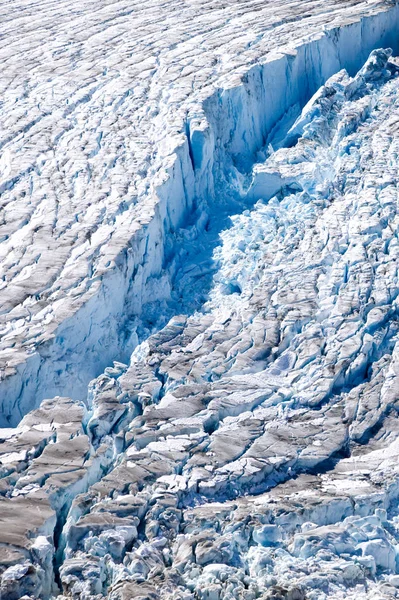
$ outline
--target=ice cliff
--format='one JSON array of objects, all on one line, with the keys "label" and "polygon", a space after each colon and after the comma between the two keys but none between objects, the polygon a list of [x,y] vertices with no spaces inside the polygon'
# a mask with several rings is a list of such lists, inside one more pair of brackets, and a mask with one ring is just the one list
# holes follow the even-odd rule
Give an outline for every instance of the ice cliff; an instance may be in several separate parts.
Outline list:
[{"label": "ice cliff", "polygon": [[[44,30],[25,16],[3,20],[7,32],[25,28],[33,78],[20,86],[13,52],[5,46],[4,129],[2,164],[3,239],[2,380],[0,384],[4,428],[0,430],[0,600],[38,599],[265,600],[390,599],[399,597],[398,252],[399,63],[397,37],[399,10],[395,4],[343,3],[249,4],[192,3],[183,7],[147,3],[133,8],[102,4],[88,16],[86,4],[76,4],[76,19],[68,3],[41,15]],[[140,32],[125,34],[130,18],[141,26]],[[41,96],[32,114],[24,109]]]},{"label": "ice cliff", "polygon": [[[84,399],[89,381],[115,360],[128,361],[149,301],[168,299],[180,262],[189,263],[184,253],[189,241],[206,227],[206,213],[222,211],[237,199],[237,180],[251,169],[255,157],[273,131],[294,116],[323,82],[342,67],[355,74],[374,47],[396,47],[397,4],[350,2],[302,2],[297,5],[266,3],[174,2],[172,6],[158,2],[102,4],[93,14],[89,3],[63,1],[38,22],[29,5],[16,3],[20,15],[16,20],[10,4],[4,11],[2,62],[1,149],[0,183],[2,214],[0,238],[1,297],[0,398],[3,425],[15,424],[44,398],[58,394]],[[184,308],[171,307],[171,313],[186,312]]]}]

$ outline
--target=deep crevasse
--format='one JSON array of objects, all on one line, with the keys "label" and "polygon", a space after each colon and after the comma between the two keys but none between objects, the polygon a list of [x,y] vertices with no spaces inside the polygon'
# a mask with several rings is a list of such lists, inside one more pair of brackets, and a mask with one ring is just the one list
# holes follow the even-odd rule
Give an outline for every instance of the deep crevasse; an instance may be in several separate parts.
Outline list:
[{"label": "deep crevasse", "polygon": [[[163,140],[161,168],[154,177],[141,212],[132,219],[129,244],[116,241],[113,250],[104,249],[104,256],[94,244],[110,231],[87,233],[88,240],[83,250],[74,250],[62,270],[66,283],[57,285],[41,306],[42,298],[32,293],[17,311],[3,332],[2,361],[3,372],[0,390],[3,424],[14,424],[43,398],[59,394],[84,399],[88,382],[115,359],[126,360],[137,339],[134,333],[135,319],[139,321],[147,301],[168,299],[180,258],[173,259],[178,243],[175,232],[187,222],[192,224],[190,236],[196,236],[195,215],[205,211],[211,213],[225,198],[236,198],[243,172],[248,172],[258,150],[262,148],[277,125],[283,128],[286,117],[296,113],[312,94],[331,74],[345,66],[351,74],[360,67],[374,46],[396,46],[398,8],[394,4],[386,10],[362,18],[358,21],[317,34],[281,55],[270,56],[264,64],[258,64],[249,69],[245,66],[234,71],[235,84],[241,77],[243,84],[218,90],[207,97],[206,91],[200,93],[201,105],[198,100],[186,106],[185,133],[178,132],[173,142]],[[76,289],[69,290],[79,256],[91,252],[99,255],[95,270],[79,279]],[[121,207],[112,218],[124,229],[123,217],[126,207]],[[4,189],[18,185],[11,178]],[[199,219],[198,229],[203,228],[207,219]],[[69,109],[87,99],[85,95]],[[176,137],[182,142],[176,149]]]},{"label": "deep crevasse", "polygon": [[[397,320],[396,311],[397,267],[397,171],[398,67],[387,51],[378,51],[353,80],[344,71],[333,76],[314,97],[286,135],[291,148],[264,149],[267,159],[253,168],[251,182],[244,181],[249,197],[262,199],[251,209],[233,218],[213,256],[218,265],[207,304],[193,316],[178,316],[136,348],[128,367],[117,363],[91,384],[88,409],[67,400],[50,401],[23,419],[20,429],[6,431],[3,458],[3,511],[9,524],[8,552],[22,552],[11,543],[15,526],[22,537],[20,512],[35,509],[34,540],[3,576],[2,589],[12,597],[32,589],[46,598],[51,590],[51,534],[55,517],[46,500],[59,517],[56,569],[65,597],[86,598],[238,598],[291,599],[396,598],[398,564]],[[269,200],[270,190],[278,179],[277,194]]]}]

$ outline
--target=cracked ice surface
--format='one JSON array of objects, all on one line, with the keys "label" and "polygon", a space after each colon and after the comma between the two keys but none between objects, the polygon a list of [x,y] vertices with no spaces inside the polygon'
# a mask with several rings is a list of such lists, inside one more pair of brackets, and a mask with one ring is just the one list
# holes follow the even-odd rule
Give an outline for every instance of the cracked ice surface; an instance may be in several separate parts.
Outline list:
[{"label": "cracked ice surface", "polygon": [[360,67],[373,47],[396,45],[394,31],[399,18],[395,3],[346,1],[263,2],[180,1],[79,2],[60,0],[49,5],[9,2],[1,8],[0,192],[1,196],[0,239],[0,399],[3,425],[15,424],[44,398],[58,394],[84,399],[88,382],[114,360],[127,360],[137,340],[132,322],[149,300],[168,298],[178,262],[173,262],[177,226],[192,220],[199,205],[218,198],[224,164],[253,162],[252,153],[260,149],[269,132],[289,108],[293,115],[327,77],[344,66],[352,71]]},{"label": "cracked ice surface", "polygon": [[[249,175],[238,175],[243,194],[253,206],[232,218],[213,254],[213,278],[207,301],[195,314],[177,316],[135,348],[128,365],[117,362],[90,384],[87,405],[64,397],[47,401],[23,418],[17,429],[1,429],[0,557],[3,568],[0,591],[8,599],[57,595],[56,581],[64,599],[231,599],[298,600],[391,599],[399,596],[399,468],[397,280],[399,69],[389,50],[377,50],[354,78],[340,70],[321,87],[288,130],[276,129]],[[178,284],[197,290],[199,273],[211,269],[200,257],[198,263],[189,263]]]}]

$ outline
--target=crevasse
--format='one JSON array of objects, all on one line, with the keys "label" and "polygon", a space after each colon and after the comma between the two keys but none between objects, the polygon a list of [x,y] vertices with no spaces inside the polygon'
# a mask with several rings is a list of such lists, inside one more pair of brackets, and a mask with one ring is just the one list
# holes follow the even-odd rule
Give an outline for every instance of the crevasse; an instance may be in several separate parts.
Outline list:
[{"label": "crevasse", "polygon": [[[237,198],[243,176],[254,162],[257,151],[264,147],[273,131],[279,128],[303,106],[312,94],[332,73],[344,67],[352,74],[363,64],[370,51],[377,46],[397,48],[398,5],[394,4],[387,10],[344,26],[329,30],[293,49],[289,49],[280,55],[267,57],[265,62],[243,70],[242,85],[228,89],[220,89],[204,100],[202,106],[189,109],[182,144],[175,149],[157,184],[153,189],[153,209],[143,222],[139,222],[129,245],[101,279],[94,283],[91,298],[69,318],[59,325],[53,337],[36,348],[27,358],[10,365],[0,386],[2,424],[15,424],[29,410],[39,404],[42,398],[57,394],[80,398],[86,397],[88,382],[115,359],[127,359],[137,340],[130,327],[132,319],[139,318],[148,302],[169,297],[178,263],[173,258],[176,247],[176,232],[188,222],[195,223],[195,215],[210,211],[228,198]],[[198,230],[205,225],[207,219],[199,219]]]},{"label": "crevasse", "polygon": [[[291,126],[291,118],[274,130],[248,178],[241,163],[236,175],[249,198],[250,208],[233,217],[212,257],[216,263],[207,301],[193,315],[177,315],[135,348],[129,365],[116,364],[91,383],[87,405],[58,397],[26,415],[19,428],[3,431],[1,513],[7,524],[0,536],[9,566],[2,575],[1,591],[17,599],[30,587],[45,598],[58,593],[55,582],[62,586],[63,593],[80,600],[107,597],[113,600],[145,593],[155,598],[298,599],[395,598],[399,566],[397,514],[398,481],[397,402],[398,368],[397,255],[398,62],[387,49],[374,51],[353,79],[343,70],[326,80]],[[188,266],[180,262],[172,291],[195,289],[195,273],[204,274],[206,261],[189,257]],[[200,235],[193,241],[194,253],[201,247]],[[25,510],[30,516],[27,524],[20,515]]]}]

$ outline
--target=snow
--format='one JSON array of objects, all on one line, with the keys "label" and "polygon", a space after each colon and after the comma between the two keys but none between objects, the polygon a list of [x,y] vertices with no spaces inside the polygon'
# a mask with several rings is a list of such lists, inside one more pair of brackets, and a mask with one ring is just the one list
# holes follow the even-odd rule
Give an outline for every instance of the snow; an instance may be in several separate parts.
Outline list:
[{"label": "snow", "polygon": [[[4,35],[1,120],[3,226],[0,235],[0,267],[3,284],[0,331],[2,425],[14,425],[43,399],[57,395],[85,399],[88,383],[115,360],[127,361],[137,341],[136,330],[154,326],[154,315],[145,308],[151,300],[167,301],[179,282],[179,273],[194,261],[195,253],[187,257],[187,245],[205,230],[209,213],[231,214],[243,174],[236,169],[249,171],[256,155],[274,129],[293,116],[327,78],[343,66],[353,73],[363,64],[373,46],[394,46],[398,9],[383,3],[307,2],[297,6],[259,1],[238,3],[202,2],[144,3],[104,2],[93,12],[91,3],[58,1],[55,10],[43,9],[39,22],[31,6],[16,2],[3,8],[2,31]],[[199,308],[188,296],[172,303],[166,316]],[[214,239],[204,239],[206,260],[219,231],[213,230]],[[205,276],[209,265],[196,263],[198,277]],[[181,276],[180,287],[186,289],[186,281]]]},{"label": "snow", "polygon": [[[43,10],[39,27],[24,4],[25,17],[10,18],[10,7],[1,26],[13,42],[5,47],[5,92],[0,111],[8,132],[1,164],[6,232],[0,246],[4,276],[1,398],[5,428],[0,430],[0,596],[11,600],[24,598],[100,600],[106,598],[321,600],[396,598],[399,592],[399,479],[397,273],[397,193],[399,86],[396,34],[399,16],[397,4],[334,3],[193,3],[161,5],[147,1],[142,5],[70,3]],[[27,57],[33,76],[24,82],[14,62],[13,43]]]}]

